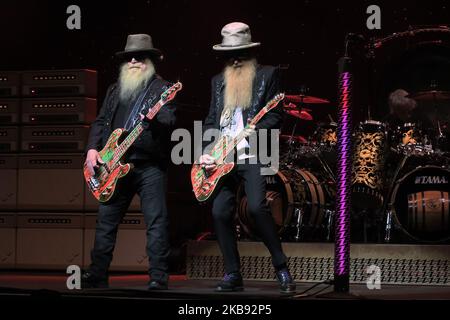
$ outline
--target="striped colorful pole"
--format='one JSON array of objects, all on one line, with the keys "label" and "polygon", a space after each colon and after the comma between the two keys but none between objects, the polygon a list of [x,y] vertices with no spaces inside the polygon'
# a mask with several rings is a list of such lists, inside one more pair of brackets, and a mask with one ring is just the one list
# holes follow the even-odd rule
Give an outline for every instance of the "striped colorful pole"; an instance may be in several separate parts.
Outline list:
[{"label": "striped colorful pole", "polygon": [[338,62],[339,77],[338,88],[339,107],[338,112],[338,137],[337,144],[338,152],[336,205],[335,226],[335,248],[334,271],[334,292],[349,292],[350,258],[350,220],[351,198],[351,112],[351,102],[352,76],[350,72],[350,57],[344,56]]}]

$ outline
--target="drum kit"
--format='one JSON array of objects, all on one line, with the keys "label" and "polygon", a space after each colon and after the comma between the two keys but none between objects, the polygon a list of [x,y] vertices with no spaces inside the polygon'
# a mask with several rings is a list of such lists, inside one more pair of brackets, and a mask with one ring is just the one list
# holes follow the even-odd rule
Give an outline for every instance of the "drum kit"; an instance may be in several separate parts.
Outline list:
[{"label": "drum kit", "polygon": [[[392,230],[398,231],[400,241],[440,243],[450,241],[450,161],[449,128],[438,121],[434,137],[429,136],[430,128],[423,128],[420,123],[407,123],[394,127],[387,123],[373,120],[367,120],[356,124],[353,135],[353,161],[351,178],[353,217],[370,212],[377,217],[378,230],[383,233],[385,242],[392,241]],[[313,134],[297,135],[297,129],[307,123],[314,123],[314,115],[317,108],[331,105],[328,100],[300,94],[301,95],[286,95],[283,108],[287,117],[294,119],[293,129],[287,134],[280,135],[280,169],[276,175],[267,177],[267,190],[266,199],[275,221],[280,237],[286,241],[333,241],[336,183],[335,171],[337,162],[337,125],[329,115],[329,122],[314,124]],[[239,188],[237,199],[238,203],[236,216],[241,237],[257,238],[254,223],[247,211],[246,198],[243,188]],[[442,101],[444,99],[450,100],[450,92],[420,92],[410,96],[418,101],[429,99]]]},{"label": "drum kit", "polygon": [[[267,191],[266,199],[281,238],[286,241],[331,241],[333,237],[333,228],[335,185],[335,179],[333,171],[336,156],[335,149],[337,141],[337,124],[332,121],[315,125],[314,133],[303,136],[296,133],[306,123],[314,123],[313,110],[319,105],[329,105],[330,101],[320,98],[299,94],[299,95],[285,95],[283,109],[286,116],[294,120],[290,133],[280,135],[280,167],[276,175],[268,176],[266,180]],[[247,211],[247,201],[243,187],[239,187],[237,198],[237,215],[239,232],[242,237],[257,238],[254,222]],[[335,156],[327,157],[330,152]]]},{"label": "drum kit", "polygon": [[398,164],[385,191],[387,198],[385,202],[386,213],[385,218],[385,242],[391,241],[391,233],[393,226],[410,240],[426,243],[441,243],[450,241],[450,144],[449,140],[450,132],[448,112],[450,108],[450,92],[430,90],[419,92],[409,96],[419,103],[417,109],[413,111],[417,114],[415,119],[426,118],[429,114],[433,114],[430,124],[426,127],[421,121],[414,123],[406,123],[391,130],[391,151],[398,155]]}]

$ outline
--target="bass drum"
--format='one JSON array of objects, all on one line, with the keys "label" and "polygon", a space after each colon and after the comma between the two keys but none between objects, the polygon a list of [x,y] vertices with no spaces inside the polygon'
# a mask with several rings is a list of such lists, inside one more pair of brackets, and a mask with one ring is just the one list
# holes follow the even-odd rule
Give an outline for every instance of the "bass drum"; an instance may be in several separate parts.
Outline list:
[{"label": "bass drum", "polygon": [[442,242],[450,240],[450,203],[449,199],[450,191],[450,171],[438,166],[423,166],[415,169],[409,172],[396,182],[391,199],[391,203],[395,213],[394,217],[398,226],[407,236],[416,241],[423,242]]},{"label": "bass drum", "polygon": [[[328,218],[326,210],[329,198],[328,194],[316,177],[312,172],[306,169],[292,168],[288,168],[278,171],[277,175],[267,176],[266,195],[266,199],[275,223],[278,233],[282,238],[292,240],[296,231],[301,228],[301,240],[312,240],[312,238],[317,238],[320,231],[328,221]],[[247,207],[247,199],[242,183],[238,190],[237,199],[237,216],[238,222],[243,232],[247,237],[255,239],[258,233],[253,219],[248,212]]]}]

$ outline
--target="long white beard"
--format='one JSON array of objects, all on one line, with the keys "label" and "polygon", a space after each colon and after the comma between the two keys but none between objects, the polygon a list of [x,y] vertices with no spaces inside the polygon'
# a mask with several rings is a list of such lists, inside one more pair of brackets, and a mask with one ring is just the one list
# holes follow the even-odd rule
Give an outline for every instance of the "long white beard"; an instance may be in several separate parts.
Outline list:
[{"label": "long white beard", "polygon": [[144,88],[147,84],[149,80],[155,73],[155,68],[151,60],[147,59],[144,62],[146,65],[145,71],[137,68],[128,69],[128,63],[123,64],[120,69],[119,81],[120,89],[120,101],[129,101],[134,99],[139,94],[140,90]]},{"label": "long white beard", "polygon": [[244,110],[250,107],[252,102],[253,84],[256,73],[256,67],[257,63],[255,58],[244,62],[241,67],[226,66],[224,72],[225,89],[224,96],[224,106],[221,117],[221,125],[226,126],[229,122],[235,108],[239,107]]}]

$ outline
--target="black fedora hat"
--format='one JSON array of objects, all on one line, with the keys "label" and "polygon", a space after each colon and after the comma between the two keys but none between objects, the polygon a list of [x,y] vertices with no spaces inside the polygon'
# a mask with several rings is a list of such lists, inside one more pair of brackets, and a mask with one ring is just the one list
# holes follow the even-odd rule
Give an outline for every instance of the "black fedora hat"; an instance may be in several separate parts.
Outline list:
[{"label": "black fedora hat", "polygon": [[152,58],[159,60],[163,60],[163,55],[161,51],[153,46],[153,44],[151,36],[147,34],[132,34],[128,35],[126,45],[124,51],[120,51],[115,54],[117,58],[122,59],[126,59],[135,56],[147,55]]}]

